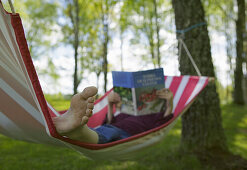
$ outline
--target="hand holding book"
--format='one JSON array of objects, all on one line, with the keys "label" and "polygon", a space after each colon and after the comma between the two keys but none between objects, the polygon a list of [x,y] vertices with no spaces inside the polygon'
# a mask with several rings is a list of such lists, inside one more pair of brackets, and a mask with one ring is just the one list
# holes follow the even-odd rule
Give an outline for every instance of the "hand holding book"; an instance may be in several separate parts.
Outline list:
[{"label": "hand holding book", "polygon": [[158,90],[157,90],[156,94],[158,98],[159,97],[161,99],[165,99],[166,101],[166,110],[164,116],[164,117],[168,115],[172,112],[173,106],[173,94],[169,89],[165,88],[162,89]]},{"label": "hand holding book", "polygon": [[121,101],[121,99],[118,93],[112,91],[109,95],[108,98],[108,103],[111,104],[115,104]]},{"label": "hand holding book", "polygon": [[159,90],[157,90],[156,94],[158,98],[162,99],[166,99],[168,101],[172,101],[173,99],[173,94],[169,89],[165,88]]}]

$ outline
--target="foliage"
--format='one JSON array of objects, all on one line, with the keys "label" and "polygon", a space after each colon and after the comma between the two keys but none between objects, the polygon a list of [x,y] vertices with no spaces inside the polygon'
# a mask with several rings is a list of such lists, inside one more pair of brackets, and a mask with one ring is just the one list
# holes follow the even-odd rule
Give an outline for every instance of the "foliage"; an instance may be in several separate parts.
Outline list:
[{"label": "foliage", "polygon": [[[219,34],[223,34],[224,35],[226,40],[226,44],[227,62],[229,66],[229,68],[227,71],[228,78],[230,79],[232,86],[236,86],[233,84],[237,84],[240,82],[241,85],[241,80],[236,81],[235,79],[234,81],[234,71],[236,67],[241,65],[243,64],[236,64],[238,63],[238,59],[236,58],[242,58],[237,56],[236,52],[239,50],[236,50],[237,46],[235,42],[240,40],[236,40],[236,24],[238,12],[237,8],[237,2],[239,1],[227,0],[214,1],[212,0],[203,0],[206,11],[207,19],[210,27]],[[236,96],[237,100],[244,97],[241,97],[241,92]],[[244,14],[240,14],[241,17]],[[235,92],[237,90],[234,90],[234,94]],[[240,73],[240,71],[237,72]],[[240,70],[242,69],[241,67]],[[243,99],[242,102],[243,104]]]},{"label": "foliage", "polygon": [[56,30],[56,26],[57,12],[58,4],[55,2],[51,2],[48,0],[21,0],[19,1],[15,1],[14,5],[16,10],[16,12],[20,13],[21,17],[22,17],[25,29],[25,32],[30,51],[33,58],[37,58],[45,53],[47,54],[48,49],[55,45],[56,41],[54,43],[54,39],[51,38],[52,34]]},{"label": "foliage", "polygon": [[229,85],[225,87],[217,80],[216,81],[217,92],[218,92],[221,104],[231,103],[232,101],[232,93],[233,87],[230,85]]},{"label": "foliage", "polygon": [[164,43],[164,39],[160,37],[160,29],[164,29],[164,22],[162,22],[165,18],[169,12],[169,7],[171,4],[166,1],[162,0],[140,0],[136,1],[126,0],[123,3],[121,10],[120,27],[122,33],[127,30],[131,30],[133,32],[134,36],[131,41],[131,44],[134,45],[138,44],[144,46],[144,49],[148,49],[142,57],[148,63],[153,63],[154,67],[160,67],[160,49]]},{"label": "foliage", "polygon": [[[127,44],[142,50],[139,54],[134,50],[129,52],[135,57],[142,59],[142,68],[144,68],[152,63],[154,67],[160,66],[159,62],[168,55],[163,53],[167,40],[167,34],[174,30],[174,15],[170,1],[162,0],[119,0],[78,0],[78,18],[80,22],[78,22],[78,69],[76,86],[78,86],[88,72],[96,73],[98,80],[103,71],[105,77],[110,68],[110,63],[107,58],[109,45],[113,44],[112,39],[120,35],[121,43],[121,51],[123,44]],[[73,24],[76,20],[76,0],[50,1],[52,0],[14,0],[14,4],[16,11],[20,13],[23,20],[24,26],[32,57],[37,58],[40,56],[46,55],[57,46],[61,47],[63,42],[66,46],[75,47],[75,28]],[[230,0],[202,0],[204,6],[207,22],[210,32],[225,36],[227,57],[229,68],[227,72],[228,76],[232,81],[229,83],[233,83],[233,77],[235,66],[234,58],[236,55],[235,43],[236,39],[235,30],[235,21],[237,18],[237,5],[236,1]],[[2,0],[8,9],[7,0]],[[123,50],[121,53],[121,62],[123,59]],[[47,62],[56,61],[52,58]],[[62,42],[56,43],[62,38]],[[130,35],[131,39],[126,40]],[[160,54],[161,59],[158,59]]]},{"label": "foliage", "polygon": [[38,67],[37,71],[39,72],[39,76],[44,76],[48,75],[52,78],[53,82],[52,80],[52,85],[56,86],[57,84],[58,86],[58,81],[61,76],[58,74],[57,69],[52,58],[48,58],[47,65],[48,66],[44,69],[39,69]]},{"label": "foliage", "polygon": [[[108,72],[107,66],[108,64],[107,60],[109,37],[109,31],[110,17],[112,17],[113,7],[117,2],[116,0],[109,0],[105,1],[97,0],[92,1],[86,0],[77,0],[79,1],[68,0],[65,4],[63,11],[65,18],[61,24],[64,35],[64,43],[70,45],[74,48],[75,54],[75,65],[77,65],[77,62],[80,61],[79,67],[75,66],[75,74],[77,74],[77,69],[80,74],[74,75],[74,79],[79,76],[77,82],[74,80],[74,93],[81,81],[83,77],[85,70],[87,70],[90,72],[94,71],[98,77],[103,70],[105,74]],[[106,65],[106,69],[104,69],[104,65]]]},{"label": "foliage", "polygon": [[[45,55],[49,55],[49,51],[51,51],[56,45],[58,38],[54,38],[54,34],[58,28],[56,21],[58,16],[57,12],[58,4],[56,1],[51,2],[50,0],[20,0],[14,1],[14,5],[16,12],[20,14],[22,21],[24,25],[25,33],[31,55],[34,60],[40,59],[45,57]],[[60,76],[59,76],[56,68],[52,61],[52,57],[47,60],[48,69],[44,69],[37,67],[37,72],[41,75],[45,74],[49,76],[53,79],[56,85]],[[5,2],[5,6],[8,7],[8,6]]]}]

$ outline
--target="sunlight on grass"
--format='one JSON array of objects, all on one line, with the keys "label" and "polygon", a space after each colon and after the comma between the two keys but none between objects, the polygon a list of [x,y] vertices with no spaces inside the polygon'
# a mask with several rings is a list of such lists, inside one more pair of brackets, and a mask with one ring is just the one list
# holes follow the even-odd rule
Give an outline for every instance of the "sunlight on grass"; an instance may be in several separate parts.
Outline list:
[{"label": "sunlight on grass", "polygon": [[230,151],[231,151],[236,154],[238,154],[242,156],[247,159],[247,114],[246,116],[247,110],[247,106],[239,106],[237,105],[232,104],[228,105],[222,106],[223,128],[224,126],[225,133],[227,137],[227,143],[229,147]]},{"label": "sunlight on grass", "polygon": [[116,164],[112,165],[108,165],[101,167],[98,168],[98,170],[125,170],[126,168],[131,169],[139,165],[137,165],[137,162],[133,161],[127,161],[125,162],[121,162],[120,164],[120,162]]},{"label": "sunlight on grass", "polygon": [[45,95],[45,97],[49,104],[53,106],[57,111],[67,110],[69,108],[70,104],[70,99],[64,99],[64,97],[60,94],[56,95]]},{"label": "sunlight on grass", "polygon": [[[246,132],[247,130],[246,126],[247,128],[247,114],[246,112],[246,116],[242,118],[241,122],[238,123],[238,127],[246,128]],[[247,110],[247,109],[246,108],[246,110]]]},{"label": "sunlight on grass", "polygon": [[181,134],[181,129],[174,129],[176,130],[172,130],[169,132],[171,135],[180,136]]},{"label": "sunlight on grass", "polygon": [[238,147],[235,147],[236,151],[236,153],[240,154],[246,158],[247,158],[247,134],[240,133],[240,134],[235,135],[235,138],[234,145]]}]

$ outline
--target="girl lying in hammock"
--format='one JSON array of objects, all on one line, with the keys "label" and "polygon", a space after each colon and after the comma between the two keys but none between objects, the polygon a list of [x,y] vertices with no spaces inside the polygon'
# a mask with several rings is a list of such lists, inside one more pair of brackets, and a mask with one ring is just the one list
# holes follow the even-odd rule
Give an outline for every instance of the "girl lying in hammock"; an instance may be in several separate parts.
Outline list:
[{"label": "girl lying in hammock", "polygon": [[172,92],[168,89],[162,89],[157,91],[156,95],[161,99],[166,100],[166,104],[162,110],[166,110],[164,112],[153,114],[138,116],[134,116],[122,113],[117,118],[121,120],[117,122],[113,116],[113,105],[115,104],[118,110],[121,106],[121,101],[120,97],[117,93],[111,92],[108,97],[108,111],[106,123],[99,127],[95,129],[89,128],[87,125],[88,119],[92,116],[92,112],[94,105],[94,98],[93,96],[97,94],[97,88],[93,87],[87,87],[82,92],[77,94],[73,96],[71,101],[71,105],[68,111],[64,114],[58,117],[54,117],[53,121],[56,128],[57,132],[72,139],[77,140],[88,143],[100,144],[118,140],[126,138],[131,136],[151,129],[159,126],[163,124],[169,120],[173,117],[172,110],[173,96]]}]

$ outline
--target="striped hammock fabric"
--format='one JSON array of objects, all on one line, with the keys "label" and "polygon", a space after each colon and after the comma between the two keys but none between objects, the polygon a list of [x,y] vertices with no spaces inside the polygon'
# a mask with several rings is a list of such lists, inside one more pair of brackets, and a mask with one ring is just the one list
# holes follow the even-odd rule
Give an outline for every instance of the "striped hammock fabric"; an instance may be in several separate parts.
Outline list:
[{"label": "striped hammock fabric", "polygon": [[[95,159],[107,159],[118,160],[131,159],[146,148],[162,140],[169,130],[174,124],[180,115],[182,115],[195,99],[195,98],[205,87],[208,83],[208,77],[184,76],[165,76],[165,87],[169,88],[174,93],[173,110],[174,116],[172,120],[161,126],[131,137],[121,140],[105,144],[89,144],[78,141],[72,140],[66,137],[60,136],[56,131],[50,117],[59,116],[63,112],[58,112],[49,105],[45,99],[30,55],[25,37],[23,28],[19,14],[12,14],[5,11],[0,0],[0,101],[0,133],[9,137],[20,140],[31,142],[55,145],[72,148],[88,157]],[[111,90],[101,98],[95,102],[95,107],[93,115],[88,122],[88,126],[93,127],[97,127],[101,125],[107,113],[107,96]]]}]

